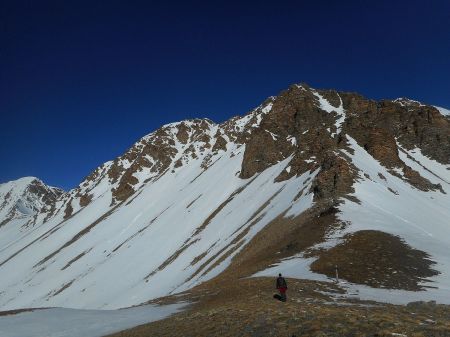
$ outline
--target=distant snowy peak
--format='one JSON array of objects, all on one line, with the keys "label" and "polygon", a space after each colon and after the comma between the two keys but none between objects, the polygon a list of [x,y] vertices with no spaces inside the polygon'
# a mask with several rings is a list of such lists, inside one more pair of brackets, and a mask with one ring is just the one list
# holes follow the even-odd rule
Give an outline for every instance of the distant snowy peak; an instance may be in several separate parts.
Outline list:
[{"label": "distant snowy peak", "polygon": [[58,188],[47,186],[40,180],[34,177],[25,177],[16,180],[1,184],[0,185],[0,226],[1,226],[14,219],[27,219],[53,205],[58,198],[65,192]]},{"label": "distant snowy peak", "polygon": [[444,116],[450,117],[450,111],[449,109],[441,108],[443,107],[433,106]]}]

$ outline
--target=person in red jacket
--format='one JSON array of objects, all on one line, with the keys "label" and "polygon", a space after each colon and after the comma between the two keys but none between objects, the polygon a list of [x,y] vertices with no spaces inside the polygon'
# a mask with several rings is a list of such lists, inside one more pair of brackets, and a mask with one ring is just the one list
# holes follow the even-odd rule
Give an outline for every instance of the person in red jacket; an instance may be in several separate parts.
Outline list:
[{"label": "person in red jacket", "polygon": [[280,298],[279,299],[284,302],[287,300],[286,293],[287,289],[287,285],[286,281],[282,275],[281,273],[280,273],[276,281],[276,288],[278,289],[280,294]]}]

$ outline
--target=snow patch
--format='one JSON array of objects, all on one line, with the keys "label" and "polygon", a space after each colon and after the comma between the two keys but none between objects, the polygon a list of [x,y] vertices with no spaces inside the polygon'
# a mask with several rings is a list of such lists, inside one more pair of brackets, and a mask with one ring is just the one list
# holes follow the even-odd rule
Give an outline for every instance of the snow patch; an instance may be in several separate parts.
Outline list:
[{"label": "snow patch", "polygon": [[273,106],[273,103],[271,102],[269,103],[261,110],[263,114],[266,114],[270,112]]},{"label": "snow patch", "polygon": [[265,131],[271,135],[272,139],[276,141],[278,137],[278,136],[271,132],[265,129],[264,131]]},{"label": "snow patch", "polygon": [[449,109],[441,108],[443,107],[434,106],[442,115],[446,116],[450,116],[450,111]]},{"label": "snow patch", "polygon": [[404,97],[401,97],[394,100],[392,101],[401,105],[402,106],[409,106],[413,105],[424,106],[421,102]]},{"label": "snow patch", "polygon": [[[339,107],[335,107],[331,105],[327,99],[326,99],[316,91],[315,90],[311,92],[318,98],[319,104],[320,109],[321,109],[329,113],[334,112],[337,114],[337,118],[335,122],[335,126],[337,130],[338,135],[341,131],[342,125],[345,120],[346,116],[345,111],[343,107],[343,103],[341,98],[338,93],[339,100],[340,98],[340,103]],[[332,136],[333,138],[335,134],[333,132]]]},{"label": "snow patch", "polygon": [[172,304],[161,306],[149,305],[119,310],[82,310],[59,308],[46,309],[38,310],[0,317],[0,335],[3,337],[33,337],[37,336],[54,337],[101,337],[107,335],[147,323],[163,319],[181,310],[186,304]]},{"label": "snow patch", "polygon": [[292,136],[288,136],[286,139],[287,141],[291,143],[292,146],[297,146],[297,141],[296,137]]}]

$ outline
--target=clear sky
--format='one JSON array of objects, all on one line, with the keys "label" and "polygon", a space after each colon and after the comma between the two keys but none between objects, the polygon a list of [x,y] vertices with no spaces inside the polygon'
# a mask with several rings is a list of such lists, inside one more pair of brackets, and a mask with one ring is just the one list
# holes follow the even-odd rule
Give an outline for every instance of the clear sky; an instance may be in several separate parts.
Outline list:
[{"label": "clear sky", "polygon": [[184,1],[68,1],[30,1],[0,1],[0,183],[24,176],[37,176],[49,184],[67,189],[74,187],[97,166],[120,155],[138,139],[166,123],[194,117],[207,117],[217,122],[245,113],[293,83],[308,82],[312,87],[354,91],[375,99],[405,96],[450,109],[450,0],[332,1],[212,1],[206,2]]}]

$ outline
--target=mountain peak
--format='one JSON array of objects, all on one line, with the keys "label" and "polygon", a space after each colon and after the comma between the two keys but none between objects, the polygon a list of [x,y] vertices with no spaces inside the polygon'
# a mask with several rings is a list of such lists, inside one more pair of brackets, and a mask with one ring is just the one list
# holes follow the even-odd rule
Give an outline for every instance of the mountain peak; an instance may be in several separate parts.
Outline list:
[{"label": "mountain peak", "polygon": [[393,100],[393,102],[399,103],[400,105],[405,106],[423,106],[425,105],[416,100],[410,99],[405,97],[401,97]]},{"label": "mountain peak", "polygon": [[19,179],[9,181],[4,183],[0,183],[0,186],[7,184],[9,184],[17,186],[23,186],[27,185],[36,180],[40,180],[38,178],[31,176],[24,176],[26,177],[17,178]]},{"label": "mountain peak", "polygon": [[31,217],[41,211],[44,207],[49,206],[49,207],[63,194],[63,190],[45,185],[41,180],[35,177],[30,176],[21,178],[1,184],[0,185],[0,200],[2,200],[0,207],[0,227],[10,221],[15,220],[19,220],[22,225],[32,218]]}]

